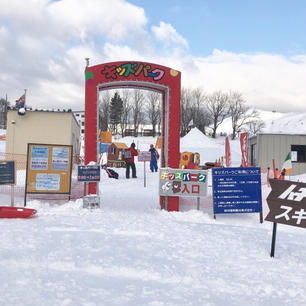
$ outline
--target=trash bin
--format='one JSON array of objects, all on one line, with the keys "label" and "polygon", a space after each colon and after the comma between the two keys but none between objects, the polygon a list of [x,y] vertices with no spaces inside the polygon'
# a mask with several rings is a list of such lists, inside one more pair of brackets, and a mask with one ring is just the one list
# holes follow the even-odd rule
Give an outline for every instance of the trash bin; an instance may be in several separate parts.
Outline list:
[{"label": "trash bin", "polygon": [[97,195],[88,195],[83,197],[83,208],[99,208],[100,206],[100,197]]}]

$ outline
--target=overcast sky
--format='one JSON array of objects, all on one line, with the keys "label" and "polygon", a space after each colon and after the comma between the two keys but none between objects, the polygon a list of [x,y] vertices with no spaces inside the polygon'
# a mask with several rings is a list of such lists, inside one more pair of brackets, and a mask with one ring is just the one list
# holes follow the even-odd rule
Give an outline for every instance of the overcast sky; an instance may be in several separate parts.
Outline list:
[{"label": "overcast sky", "polygon": [[305,111],[306,85],[306,1],[302,0],[289,1],[285,0],[220,0],[216,1],[202,0],[74,0],[48,1],[44,0],[0,0],[0,98],[8,97],[9,101],[14,102],[27,88],[27,105],[36,108],[70,108],[77,110],[84,110],[84,80],[85,58],[90,57],[90,66],[112,61],[145,61],[163,65],[182,71],[182,87],[200,87],[207,93],[217,90],[241,92],[249,105],[266,110],[274,110],[282,112]]}]

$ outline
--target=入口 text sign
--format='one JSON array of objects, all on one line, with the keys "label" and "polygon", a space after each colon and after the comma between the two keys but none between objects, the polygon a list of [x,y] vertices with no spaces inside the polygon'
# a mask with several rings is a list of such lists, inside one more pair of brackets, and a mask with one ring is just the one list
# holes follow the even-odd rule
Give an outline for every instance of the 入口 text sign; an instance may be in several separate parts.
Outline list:
[{"label": "\u5165\u53e3 text sign", "polygon": [[270,182],[272,189],[267,199],[268,206],[270,211],[264,220],[268,221],[306,228],[306,183],[299,183],[291,181],[279,180],[270,180]]},{"label": "\u5165\u53e3 text sign", "polygon": [[160,178],[159,191],[160,195],[165,196],[198,197],[202,197],[207,195],[207,171],[199,170],[180,169],[162,168],[160,171]]}]

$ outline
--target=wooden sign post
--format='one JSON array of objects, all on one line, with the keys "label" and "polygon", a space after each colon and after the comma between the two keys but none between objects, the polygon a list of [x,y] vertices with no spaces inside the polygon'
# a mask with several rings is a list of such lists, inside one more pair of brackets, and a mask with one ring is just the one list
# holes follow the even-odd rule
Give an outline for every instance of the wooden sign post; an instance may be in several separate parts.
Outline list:
[{"label": "wooden sign post", "polygon": [[272,189],[270,193],[267,198],[267,203],[270,210],[268,214],[265,219],[267,221],[273,222],[273,230],[270,256],[274,258],[277,226],[277,222],[278,223],[299,227],[306,228],[306,184],[291,181],[279,180],[274,179],[269,181]]}]

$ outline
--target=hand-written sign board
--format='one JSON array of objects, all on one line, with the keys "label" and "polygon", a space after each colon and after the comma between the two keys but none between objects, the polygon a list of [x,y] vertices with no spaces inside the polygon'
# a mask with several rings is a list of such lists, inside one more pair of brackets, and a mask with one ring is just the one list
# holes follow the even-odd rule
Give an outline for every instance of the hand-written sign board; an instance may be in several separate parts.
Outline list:
[{"label": "hand-written sign board", "polygon": [[100,166],[92,165],[89,165],[85,166],[78,166],[78,181],[83,182],[95,182],[100,181]]},{"label": "hand-written sign board", "polygon": [[0,164],[0,185],[10,184],[11,185],[15,185],[15,177],[16,179],[15,170],[15,162],[13,161],[1,161]]},{"label": "hand-written sign board", "polygon": [[270,193],[267,198],[267,203],[270,210],[268,214],[265,219],[267,221],[300,227],[306,228],[306,184],[291,181],[279,180],[274,179],[269,181],[272,188]]},{"label": "hand-written sign board", "polygon": [[142,162],[150,161],[151,159],[151,152],[147,151],[140,151],[138,155],[138,161],[144,161]]},{"label": "hand-written sign board", "polygon": [[70,194],[71,186],[72,156],[72,145],[35,144],[29,143],[27,156],[26,191],[28,193],[43,193],[66,194]]}]

